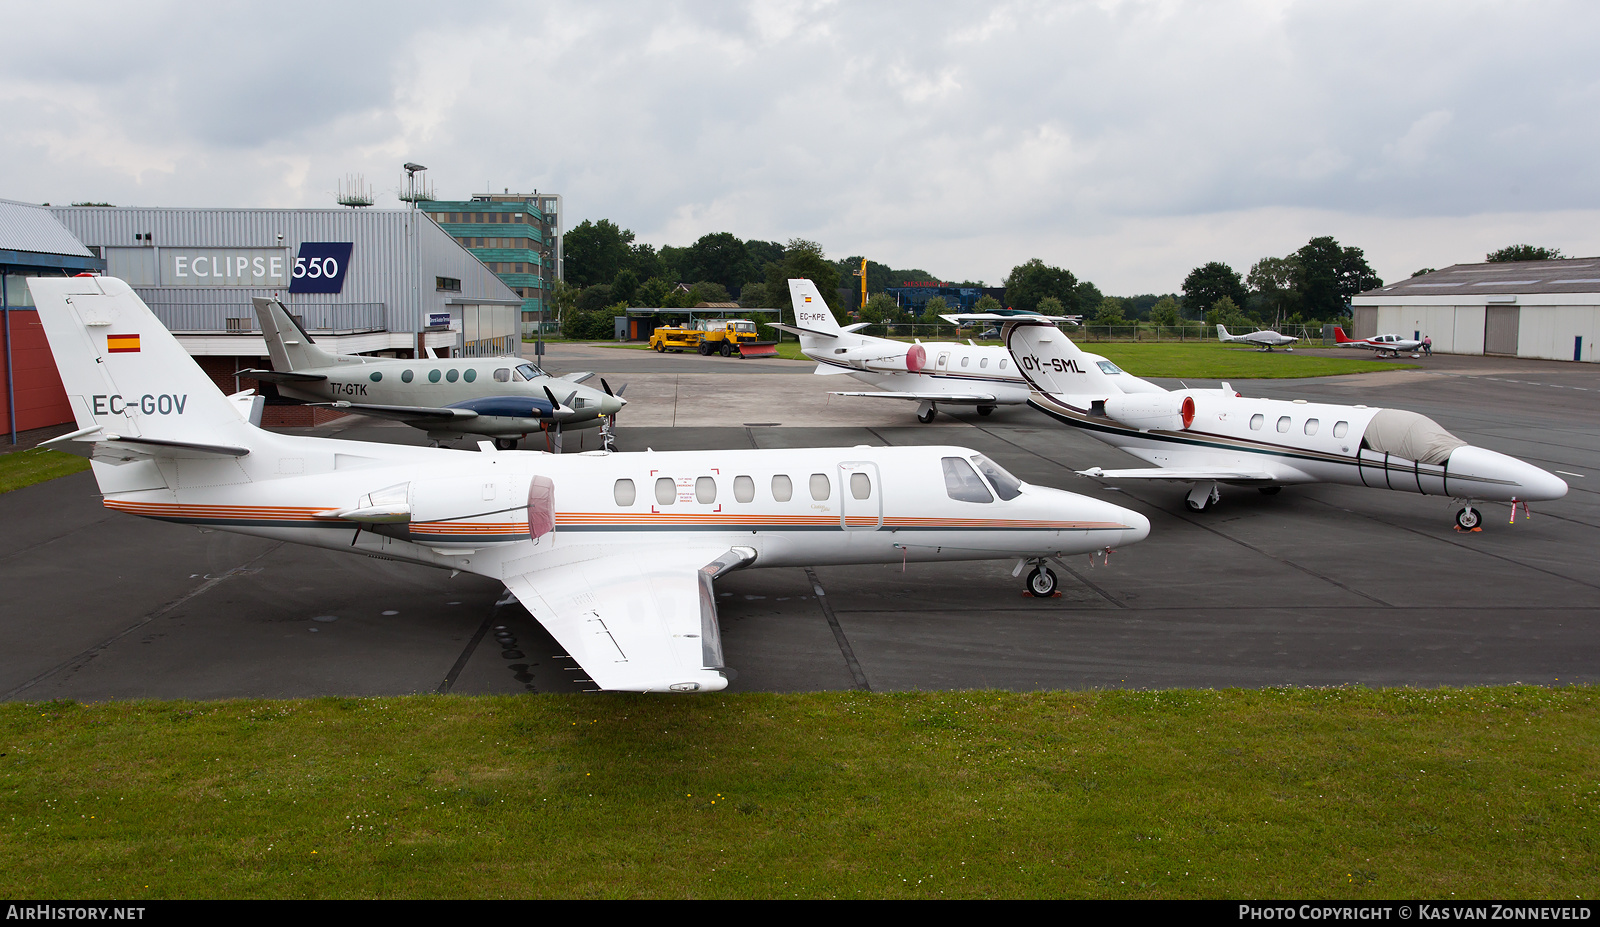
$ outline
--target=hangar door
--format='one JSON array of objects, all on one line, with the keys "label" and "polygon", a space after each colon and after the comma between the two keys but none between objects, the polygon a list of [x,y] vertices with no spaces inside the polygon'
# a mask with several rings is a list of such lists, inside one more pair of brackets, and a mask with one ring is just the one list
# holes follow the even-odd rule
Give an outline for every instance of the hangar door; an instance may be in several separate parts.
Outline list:
[{"label": "hangar door", "polygon": [[1377,335],[1378,315],[1378,306],[1363,306],[1354,308],[1351,329],[1349,337],[1356,339],[1362,339],[1371,338]]},{"label": "hangar door", "polygon": [[1518,350],[1518,334],[1520,322],[1520,306],[1487,306],[1485,317],[1484,354],[1499,354],[1516,355]]}]

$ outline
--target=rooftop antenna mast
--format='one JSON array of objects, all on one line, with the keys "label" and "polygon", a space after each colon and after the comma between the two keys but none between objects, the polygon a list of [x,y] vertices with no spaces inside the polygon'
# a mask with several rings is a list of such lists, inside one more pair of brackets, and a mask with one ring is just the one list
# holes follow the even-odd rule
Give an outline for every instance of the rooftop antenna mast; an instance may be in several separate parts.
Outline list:
[{"label": "rooftop antenna mast", "polygon": [[339,184],[336,200],[340,205],[352,208],[360,208],[372,206],[374,202],[372,190],[365,183],[363,175],[359,174],[352,174]]},{"label": "rooftop antenna mast", "polygon": [[428,170],[425,166],[412,162],[407,162],[402,166],[406,172],[406,189],[398,196],[401,200],[410,204],[413,209],[419,201],[429,201],[434,199],[432,188],[428,186],[425,179],[419,183],[417,175]]}]

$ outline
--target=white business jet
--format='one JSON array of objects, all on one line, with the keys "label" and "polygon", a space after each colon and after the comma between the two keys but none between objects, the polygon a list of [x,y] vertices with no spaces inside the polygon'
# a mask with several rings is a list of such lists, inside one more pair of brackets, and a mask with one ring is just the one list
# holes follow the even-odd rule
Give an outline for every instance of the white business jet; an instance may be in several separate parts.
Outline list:
[{"label": "white business jet", "polygon": [[1261,330],[1239,335],[1231,335],[1224,325],[1219,323],[1216,327],[1218,340],[1225,343],[1234,342],[1241,342],[1260,346],[1260,350],[1270,352],[1276,347],[1283,346],[1289,351],[1293,350],[1292,345],[1300,339],[1295,336],[1287,336],[1272,330]]},{"label": "white business jet", "polygon": [[872,392],[837,392],[833,395],[900,399],[919,402],[917,419],[924,424],[932,422],[940,404],[975,406],[980,415],[988,415],[999,405],[1021,405],[1028,401],[1028,386],[1013,367],[1010,356],[1003,347],[947,342],[909,343],[855,333],[869,323],[840,327],[811,279],[788,280],[797,324],[773,326],[800,336],[801,351],[819,364],[815,372],[822,375],[849,375],[879,388]]},{"label": "white business jet", "polygon": [[485,575],[505,584],[602,690],[703,691],[723,689],[733,674],[723,663],[712,582],[733,568],[1015,558],[1017,575],[1031,562],[1029,588],[1040,596],[1054,591],[1047,559],[1134,543],[1149,533],[1146,517],[1115,505],[1054,489],[1025,485],[980,453],[953,446],[570,454],[497,450],[485,440],[478,452],[283,435],[258,429],[247,420],[248,394],[225,397],[122,279],[87,276],[28,281],[79,427],[47,445],[89,456],[107,507],[120,512]]},{"label": "white business jet", "polygon": [[1422,340],[1404,339],[1400,335],[1391,333],[1364,339],[1351,339],[1344,332],[1342,327],[1335,326],[1335,346],[1341,348],[1359,348],[1376,351],[1375,357],[1397,357],[1402,353],[1411,353],[1415,356],[1423,344]]},{"label": "white business jet", "polygon": [[1187,389],[1156,393],[1126,394],[1057,327],[1037,320],[1008,322],[1003,337],[1023,374],[1037,393],[1030,404],[1058,421],[1083,429],[1090,435],[1157,466],[1146,469],[1080,471],[1083,475],[1106,479],[1160,479],[1194,484],[1186,502],[1191,510],[1202,511],[1220,498],[1219,484],[1254,486],[1271,495],[1287,484],[1327,482],[1444,496],[1462,504],[1455,523],[1466,531],[1477,527],[1481,518],[1474,501],[1524,503],[1561,498],[1569,488],[1562,479],[1513,457],[1466,444],[1423,415],[1401,410],[1241,397],[1224,382],[1221,389]]}]

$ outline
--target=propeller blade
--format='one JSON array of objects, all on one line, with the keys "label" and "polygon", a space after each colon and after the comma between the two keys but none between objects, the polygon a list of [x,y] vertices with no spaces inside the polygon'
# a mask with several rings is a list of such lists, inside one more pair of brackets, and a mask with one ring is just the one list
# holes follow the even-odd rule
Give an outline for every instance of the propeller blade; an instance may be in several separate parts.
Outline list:
[{"label": "propeller blade", "polygon": [[609,396],[616,396],[605,379],[601,377],[601,384],[605,393]]},{"label": "propeller blade", "polygon": [[556,398],[549,386],[544,386],[543,389],[552,405],[552,414],[561,410],[561,404]]}]

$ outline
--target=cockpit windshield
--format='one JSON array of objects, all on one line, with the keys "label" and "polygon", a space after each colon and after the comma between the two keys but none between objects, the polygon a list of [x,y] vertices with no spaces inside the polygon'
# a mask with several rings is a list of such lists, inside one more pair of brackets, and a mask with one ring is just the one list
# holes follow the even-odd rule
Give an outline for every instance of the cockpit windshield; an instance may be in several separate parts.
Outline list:
[{"label": "cockpit windshield", "polygon": [[520,364],[516,369],[516,379],[521,380],[532,380],[545,375],[540,369],[533,365],[528,363]]},{"label": "cockpit windshield", "polygon": [[1448,460],[1452,451],[1466,443],[1444,429],[1431,419],[1418,413],[1394,409],[1381,409],[1373,416],[1363,435],[1362,444],[1372,450],[1427,464],[1442,465]]},{"label": "cockpit windshield", "polygon": [[974,455],[971,459],[978,469],[988,480],[1002,500],[1008,501],[1017,497],[1021,492],[1022,482],[1003,468],[982,454]]},{"label": "cockpit windshield", "polygon": [[968,462],[958,457],[942,457],[942,467],[948,495],[954,500],[981,503],[991,503],[995,500]]}]

